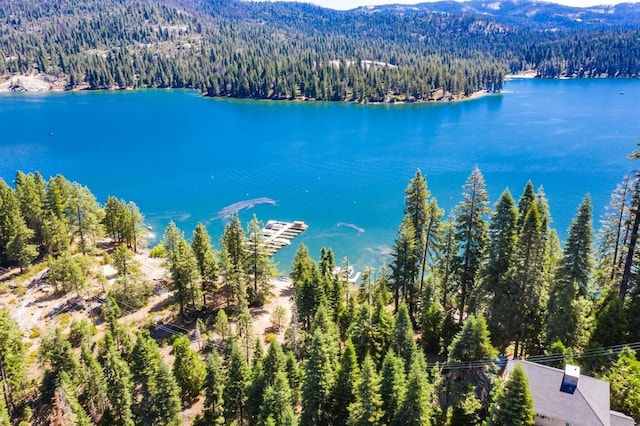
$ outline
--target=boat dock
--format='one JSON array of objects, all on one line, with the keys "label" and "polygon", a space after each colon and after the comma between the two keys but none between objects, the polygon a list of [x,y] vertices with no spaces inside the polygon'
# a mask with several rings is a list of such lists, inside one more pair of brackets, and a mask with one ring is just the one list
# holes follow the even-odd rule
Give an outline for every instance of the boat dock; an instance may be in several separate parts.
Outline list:
[{"label": "boat dock", "polygon": [[306,230],[309,227],[303,221],[286,222],[271,220],[270,219],[262,230],[264,237],[264,243],[268,254],[272,255],[284,247],[290,245],[292,240]]}]

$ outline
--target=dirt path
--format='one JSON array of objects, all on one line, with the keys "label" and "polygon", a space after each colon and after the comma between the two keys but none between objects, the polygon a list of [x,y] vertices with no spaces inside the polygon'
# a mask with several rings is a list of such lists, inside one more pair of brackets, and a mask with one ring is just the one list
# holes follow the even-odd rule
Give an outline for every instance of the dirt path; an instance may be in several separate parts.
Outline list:
[{"label": "dirt path", "polygon": [[273,288],[273,296],[269,302],[262,307],[253,309],[251,311],[254,323],[254,329],[257,334],[263,338],[269,333],[272,332],[277,335],[279,342],[283,344],[284,338],[284,329],[278,332],[272,329],[271,319],[271,315],[276,306],[281,306],[286,309],[287,316],[284,324],[289,324],[291,317],[291,305],[293,291],[291,279],[284,277],[280,277],[271,281]]}]

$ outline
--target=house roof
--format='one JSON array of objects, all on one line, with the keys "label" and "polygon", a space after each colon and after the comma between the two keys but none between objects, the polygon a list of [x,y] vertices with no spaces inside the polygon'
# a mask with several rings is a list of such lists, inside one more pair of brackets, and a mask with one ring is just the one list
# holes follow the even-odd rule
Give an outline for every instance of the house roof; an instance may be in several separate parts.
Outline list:
[{"label": "house roof", "polygon": [[635,426],[635,422],[634,419],[622,413],[612,410],[610,412],[611,426]]},{"label": "house roof", "polygon": [[564,421],[573,425],[590,426],[613,426],[611,419],[608,382],[584,375],[580,375],[577,388],[573,394],[561,392],[560,388],[565,371],[551,367],[522,360],[509,360],[505,370],[507,376],[517,363],[522,366],[528,378],[530,390],[534,401],[534,409],[537,414]]}]

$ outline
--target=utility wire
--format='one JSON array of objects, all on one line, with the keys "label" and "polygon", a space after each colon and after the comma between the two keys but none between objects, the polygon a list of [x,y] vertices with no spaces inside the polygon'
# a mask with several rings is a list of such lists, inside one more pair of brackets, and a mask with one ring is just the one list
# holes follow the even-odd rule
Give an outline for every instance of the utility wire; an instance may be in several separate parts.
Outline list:
[{"label": "utility wire", "polygon": [[[622,351],[625,346],[637,351],[640,350],[640,342],[631,343],[616,345],[605,347],[587,349],[580,353],[555,354],[537,355],[525,358],[525,360],[541,364],[546,364],[563,360],[568,356],[575,359],[579,359],[602,356],[611,356]],[[505,361],[485,359],[465,362],[435,363],[431,363],[427,365],[427,369],[440,369],[445,370],[466,369],[486,367],[497,367]]]}]

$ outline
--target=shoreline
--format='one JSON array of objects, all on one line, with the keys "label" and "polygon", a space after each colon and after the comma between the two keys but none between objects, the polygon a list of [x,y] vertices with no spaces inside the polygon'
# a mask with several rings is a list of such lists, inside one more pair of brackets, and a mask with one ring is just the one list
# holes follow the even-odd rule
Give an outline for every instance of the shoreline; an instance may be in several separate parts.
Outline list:
[{"label": "shoreline", "polygon": [[[34,93],[96,91],[104,91],[108,92],[137,90],[132,88],[123,88],[117,87],[97,89],[90,89],[86,83],[69,89],[67,77],[58,77],[40,73],[36,74],[21,74],[0,76],[0,94],[15,93]],[[302,98],[298,99],[272,99],[250,98],[236,98],[229,96],[210,96],[200,91],[200,96],[213,99],[219,98],[299,102],[326,102],[349,103],[377,105],[397,105],[428,103],[442,103],[466,101],[501,93],[484,90],[475,91],[468,96],[455,95],[440,89],[435,91],[433,99],[405,100],[386,99],[385,101],[371,102],[360,102],[347,100],[337,101],[328,101]],[[169,89],[176,89],[195,90],[189,88],[165,88]]]}]

